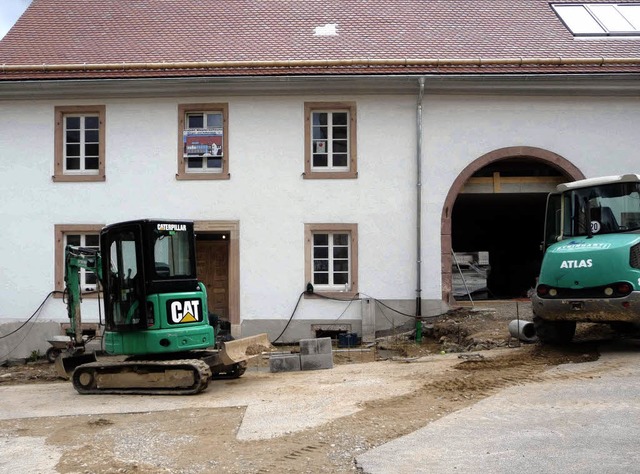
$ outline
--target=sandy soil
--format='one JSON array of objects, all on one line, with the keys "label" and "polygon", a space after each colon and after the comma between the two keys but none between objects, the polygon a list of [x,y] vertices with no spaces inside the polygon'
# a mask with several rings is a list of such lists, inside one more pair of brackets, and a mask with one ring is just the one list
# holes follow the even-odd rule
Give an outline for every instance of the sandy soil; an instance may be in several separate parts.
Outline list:
[{"label": "sandy soil", "polygon": [[[578,363],[598,359],[597,342],[603,335],[599,333],[592,337],[587,331],[575,344],[559,349],[520,343],[509,336],[507,326],[512,316],[490,311],[473,312],[459,309],[436,321],[425,329],[426,337],[421,345],[397,336],[381,342],[369,351],[335,352],[335,364],[349,364],[361,371],[375,366],[378,374],[382,364],[390,371],[397,370],[398,364],[414,364],[417,369],[408,373],[417,388],[409,393],[362,403],[358,412],[314,428],[268,439],[241,441],[237,436],[246,407],[180,409],[160,412],[41,418],[0,421],[0,453],[9,450],[16,437],[28,444],[44,438],[44,446],[31,447],[33,453],[49,452],[56,455],[55,470],[40,472],[83,473],[205,473],[209,472],[338,473],[355,471],[354,458],[369,449],[414,431],[447,414],[472,404],[504,387],[545,379],[545,370],[562,363]],[[40,362],[17,367],[0,368],[0,385],[45,383],[57,380],[51,365]],[[382,359],[393,359],[396,363],[382,363]],[[337,371],[322,371],[325,376]]]}]

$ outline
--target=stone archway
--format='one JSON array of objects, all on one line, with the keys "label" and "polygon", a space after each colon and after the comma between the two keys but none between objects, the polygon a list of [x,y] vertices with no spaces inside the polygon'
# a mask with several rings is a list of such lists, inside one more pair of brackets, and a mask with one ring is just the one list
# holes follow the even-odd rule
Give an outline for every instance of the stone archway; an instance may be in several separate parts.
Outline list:
[{"label": "stone archway", "polygon": [[452,223],[451,219],[454,203],[465,184],[477,171],[494,162],[509,158],[526,158],[532,161],[536,161],[556,169],[566,176],[568,181],[584,179],[584,174],[573,164],[558,154],[541,148],[525,146],[517,146],[498,149],[484,155],[469,164],[458,176],[453,183],[445,200],[441,217],[441,268],[442,298],[445,303],[453,303],[452,278]]}]

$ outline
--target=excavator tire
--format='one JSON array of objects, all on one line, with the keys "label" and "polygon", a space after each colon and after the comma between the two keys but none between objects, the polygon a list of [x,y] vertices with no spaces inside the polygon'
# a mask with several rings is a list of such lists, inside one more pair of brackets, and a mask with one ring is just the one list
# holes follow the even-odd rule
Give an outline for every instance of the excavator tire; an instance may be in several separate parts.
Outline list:
[{"label": "excavator tire", "polygon": [[189,395],[199,393],[206,389],[211,378],[211,371],[208,364],[200,360],[192,359],[179,360],[103,362],[95,362],[82,365],[76,368],[72,377],[73,387],[81,394],[121,394],[166,395]]}]

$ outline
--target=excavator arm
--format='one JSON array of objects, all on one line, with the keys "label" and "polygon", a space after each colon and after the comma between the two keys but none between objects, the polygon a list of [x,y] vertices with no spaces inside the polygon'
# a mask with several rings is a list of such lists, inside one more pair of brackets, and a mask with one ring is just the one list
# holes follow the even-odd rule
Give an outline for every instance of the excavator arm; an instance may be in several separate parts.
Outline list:
[{"label": "excavator arm", "polygon": [[102,277],[101,255],[98,249],[72,246],[67,246],[65,250],[65,290],[67,301],[67,311],[71,327],[68,335],[72,338],[73,342],[76,347],[84,347],[84,341],[82,335],[81,298],[82,292],[80,280],[79,270],[84,269],[93,271],[96,275],[99,282]]},{"label": "excavator arm", "polygon": [[80,277],[80,270],[85,269],[95,273],[99,282],[102,277],[101,257],[99,249],[73,246],[68,245],[65,249],[65,295],[70,327],[66,333],[71,338],[70,350],[56,360],[56,367],[58,374],[66,378],[77,366],[96,360],[94,353],[85,353],[85,339],[83,338],[81,304],[82,291]]}]

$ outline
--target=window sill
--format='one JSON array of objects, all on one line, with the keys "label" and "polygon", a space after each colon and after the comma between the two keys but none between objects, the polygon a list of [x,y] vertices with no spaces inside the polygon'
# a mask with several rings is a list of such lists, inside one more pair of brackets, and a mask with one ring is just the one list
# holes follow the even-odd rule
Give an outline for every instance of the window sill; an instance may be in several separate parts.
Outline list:
[{"label": "window sill", "polygon": [[316,290],[312,293],[305,292],[304,297],[306,299],[322,299],[326,298],[335,299],[346,301],[354,300],[358,297],[359,293],[356,291],[320,291]]},{"label": "window sill", "polygon": [[67,175],[64,174],[60,175],[52,175],[52,181],[57,182],[101,182],[106,181],[106,175]]},{"label": "window sill", "polygon": [[332,171],[325,172],[321,172],[314,171],[310,172],[303,172],[303,179],[358,179],[358,173],[349,171],[345,172],[330,172]]},{"label": "window sill", "polygon": [[176,180],[230,180],[230,173],[177,173],[176,176]]}]

